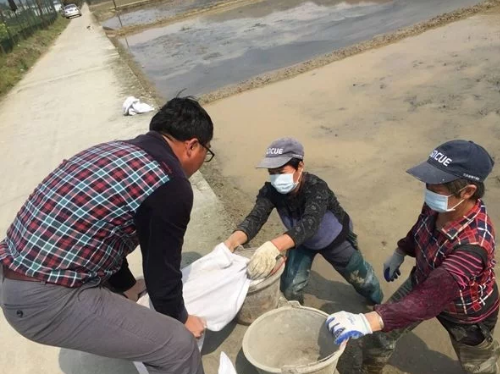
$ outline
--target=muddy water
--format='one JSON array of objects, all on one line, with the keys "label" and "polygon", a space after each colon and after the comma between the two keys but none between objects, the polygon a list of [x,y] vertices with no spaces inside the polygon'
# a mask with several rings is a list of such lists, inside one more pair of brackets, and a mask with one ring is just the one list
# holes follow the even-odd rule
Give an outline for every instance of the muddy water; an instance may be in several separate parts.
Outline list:
[{"label": "muddy water", "polygon": [[144,24],[153,23],[161,19],[168,18],[196,9],[201,9],[210,7],[222,1],[220,0],[174,0],[168,2],[133,10],[120,15],[120,19],[116,17],[111,18],[103,22],[103,26],[114,29],[118,29],[122,26],[130,26]]},{"label": "muddy water", "polygon": [[169,97],[184,89],[187,94],[199,95],[275,69],[282,68],[370,38],[378,34],[389,32],[464,6],[475,4],[479,0],[402,0],[375,2],[342,2],[330,0],[305,1],[301,0],[268,0],[211,15],[206,15],[167,26],[144,31],[127,38],[131,53],[163,96]]}]

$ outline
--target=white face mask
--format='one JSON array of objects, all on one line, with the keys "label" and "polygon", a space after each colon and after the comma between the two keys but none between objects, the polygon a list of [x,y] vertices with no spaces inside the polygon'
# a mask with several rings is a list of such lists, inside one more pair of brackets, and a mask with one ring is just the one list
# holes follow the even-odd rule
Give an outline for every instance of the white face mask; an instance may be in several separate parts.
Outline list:
[{"label": "white face mask", "polygon": [[[429,190],[429,189],[425,188],[425,203],[434,211],[441,213],[443,213],[455,211],[456,207],[460,205],[464,200],[464,199],[451,208],[448,208],[448,201],[449,197],[454,195],[441,195]],[[463,190],[462,188],[459,192]]]},{"label": "white face mask", "polygon": [[294,173],[288,173],[284,174],[270,174],[270,183],[279,193],[283,194],[287,194],[292,191],[297,187],[299,182],[294,182],[293,177]]}]

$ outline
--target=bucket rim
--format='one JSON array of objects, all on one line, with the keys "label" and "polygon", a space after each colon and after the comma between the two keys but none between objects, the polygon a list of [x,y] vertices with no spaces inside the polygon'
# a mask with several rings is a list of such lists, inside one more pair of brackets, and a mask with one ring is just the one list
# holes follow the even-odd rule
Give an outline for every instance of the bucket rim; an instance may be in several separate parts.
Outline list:
[{"label": "bucket rim", "polygon": [[247,360],[255,367],[269,373],[278,374],[285,373],[287,368],[294,368],[299,374],[304,368],[313,367],[317,370],[319,370],[330,364],[330,362],[338,359],[343,353],[346,346],[345,342],[337,347],[340,347],[331,354],[316,362],[298,366],[284,366],[280,368],[271,367],[257,362],[252,356],[249,351],[249,346],[248,339],[253,326],[266,317],[283,312],[286,309],[300,309],[312,312],[326,318],[330,315],[322,311],[315,308],[302,306],[297,302],[289,302],[289,304],[265,313],[259,317],[249,326],[244,335],[242,343],[242,350]]}]

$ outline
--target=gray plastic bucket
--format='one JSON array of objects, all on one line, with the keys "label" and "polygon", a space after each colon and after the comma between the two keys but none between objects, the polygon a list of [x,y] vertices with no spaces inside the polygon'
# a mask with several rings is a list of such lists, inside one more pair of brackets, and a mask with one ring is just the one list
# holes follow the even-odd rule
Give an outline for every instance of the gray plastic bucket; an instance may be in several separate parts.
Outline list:
[{"label": "gray plastic bucket", "polygon": [[[244,325],[249,325],[252,323],[259,317],[265,313],[278,307],[280,294],[280,279],[284,269],[284,259],[282,258],[277,261],[276,270],[273,274],[261,282],[255,285],[251,285],[244,302],[236,317],[237,323]],[[236,254],[251,258],[256,249],[256,248],[238,250]]]},{"label": "gray plastic bucket", "polygon": [[266,313],[260,317],[249,327],[244,336],[243,343],[243,351],[248,361],[257,369],[260,374],[280,373],[293,374],[332,374],[336,372],[337,363],[345,348],[345,344],[339,346],[334,343],[333,337],[326,327],[325,323],[328,315],[316,309],[301,306],[296,302],[291,302],[289,305]]}]

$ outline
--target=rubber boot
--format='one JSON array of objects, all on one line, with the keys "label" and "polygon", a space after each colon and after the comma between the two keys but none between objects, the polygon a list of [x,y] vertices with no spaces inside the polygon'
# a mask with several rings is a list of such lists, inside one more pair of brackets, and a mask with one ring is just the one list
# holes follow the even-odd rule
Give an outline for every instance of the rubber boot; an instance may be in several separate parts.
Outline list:
[{"label": "rubber boot", "polygon": [[366,298],[373,304],[380,304],[383,299],[383,293],[380,287],[380,284],[371,265],[365,261],[360,251],[356,250],[353,254],[347,265],[344,269],[337,269],[344,279],[352,285],[358,293]]},{"label": "rubber boot", "polygon": [[499,370],[497,362],[500,355],[500,344],[495,340],[491,338],[491,341],[485,340],[477,346],[469,346],[451,339],[453,347],[465,372],[468,374],[498,374]]}]

